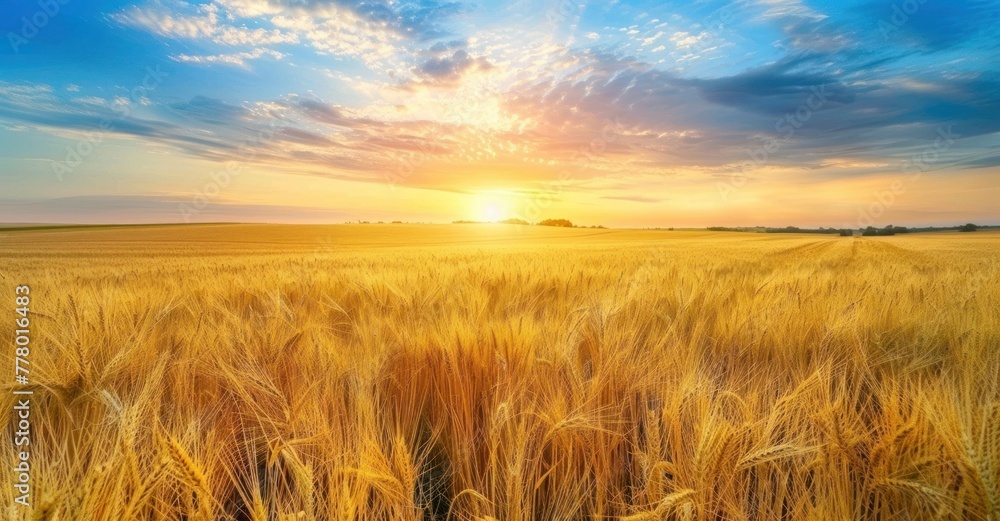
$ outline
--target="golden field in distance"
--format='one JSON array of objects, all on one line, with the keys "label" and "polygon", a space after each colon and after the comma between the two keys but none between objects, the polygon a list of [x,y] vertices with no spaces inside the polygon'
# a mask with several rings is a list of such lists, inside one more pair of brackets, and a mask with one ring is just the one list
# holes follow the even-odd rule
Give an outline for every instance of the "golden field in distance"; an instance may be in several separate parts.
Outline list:
[{"label": "golden field in distance", "polygon": [[[888,237],[570,229],[500,225],[368,225],[323,226],[233,225],[110,227],[0,231],[0,301],[9,302],[0,336],[14,338],[14,286],[31,285],[32,511],[13,507],[14,489],[6,484],[0,493],[6,519],[115,520],[686,520],[997,520],[1000,506],[1000,234],[988,232],[916,234]],[[6,413],[0,438],[2,483],[13,483],[15,417]],[[13,342],[0,363],[5,411],[13,408]]]}]

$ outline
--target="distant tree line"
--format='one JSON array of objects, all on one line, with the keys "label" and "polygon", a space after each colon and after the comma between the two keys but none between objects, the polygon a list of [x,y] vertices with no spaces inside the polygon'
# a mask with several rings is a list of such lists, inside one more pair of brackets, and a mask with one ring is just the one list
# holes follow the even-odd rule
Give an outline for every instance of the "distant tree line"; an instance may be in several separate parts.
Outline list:
[{"label": "distant tree line", "polygon": [[827,234],[846,236],[852,235],[852,231],[848,229],[825,228],[821,227],[816,229],[802,228],[791,226],[781,228],[773,227],[726,227],[714,226],[707,229],[711,231],[733,231],[744,232],[767,233],[804,233]]},{"label": "distant tree line", "polygon": [[[982,226],[970,223],[964,225],[948,227],[908,227],[888,225],[882,228],[870,226],[858,229],[861,236],[890,236],[899,234],[921,232],[948,231],[973,232],[984,228],[1000,228],[996,226]],[[855,233],[850,229],[825,228],[821,227],[816,229],[804,228],[789,226],[781,228],[771,227],[731,227],[713,226],[706,228],[711,231],[742,232],[769,233],[803,233],[826,234],[836,234],[842,236],[851,236]]]},{"label": "distant tree line", "polygon": [[898,227],[891,225],[881,228],[877,228],[869,226],[861,230],[861,236],[888,236],[906,233],[924,232],[945,231],[974,232],[982,227],[972,223],[968,223],[960,226],[946,227]]}]

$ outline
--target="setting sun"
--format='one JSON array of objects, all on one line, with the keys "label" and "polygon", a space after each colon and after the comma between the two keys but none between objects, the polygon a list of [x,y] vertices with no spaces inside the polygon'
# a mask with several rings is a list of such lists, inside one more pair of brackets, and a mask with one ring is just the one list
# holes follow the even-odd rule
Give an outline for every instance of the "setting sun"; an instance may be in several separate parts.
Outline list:
[{"label": "setting sun", "polygon": [[509,211],[507,207],[506,201],[492,193],[481,195],[475,198],[475,205],[473,210],[474,220],[485,222],[496,222],[509,217]]},{"label": "setting sun", "polygon": [[502,219],[502,211],[498,205],[494,203],[487,203],[482,209],[482,220],[490,222],[494,222]]}]

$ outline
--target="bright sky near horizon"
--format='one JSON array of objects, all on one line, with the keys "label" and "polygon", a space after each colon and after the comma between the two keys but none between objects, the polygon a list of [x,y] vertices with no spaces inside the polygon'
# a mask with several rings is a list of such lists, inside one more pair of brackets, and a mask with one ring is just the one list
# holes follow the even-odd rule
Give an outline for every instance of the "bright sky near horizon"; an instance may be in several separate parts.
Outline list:
[{"label": "bright sky near horizon", "polygon": [[195,221],[339,222],[361,220],[429,221],[566,218],[585,225],[630,226],[786,225],[817,226],[1000,224],[1000,2],[927,0],[668,2],[373,0],[215,0],[210,2],[32,0],[5,7],[0,19],[0,222],[172,222]]}]

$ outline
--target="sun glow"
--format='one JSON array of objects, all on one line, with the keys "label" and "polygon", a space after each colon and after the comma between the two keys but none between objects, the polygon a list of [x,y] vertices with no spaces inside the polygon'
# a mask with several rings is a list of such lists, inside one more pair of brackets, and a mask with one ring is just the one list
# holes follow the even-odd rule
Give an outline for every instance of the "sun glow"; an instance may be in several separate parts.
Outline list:
[{"label": "sun glow", "polygon": [[508,211],[507,206],[504,200],[492,194],[478,196],[476,203],[475,210],[476,220],[487,222],[494,222],[502,220],[508,217]]},{"label": "sun glow", "polygon": [[497,205],[493,204],[489,204],[483,208],[483,214],[484,220],[492,222],[496,221],[501,220],[502,216],[502,211]]}]

